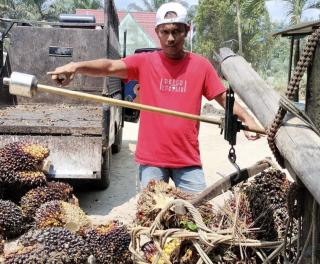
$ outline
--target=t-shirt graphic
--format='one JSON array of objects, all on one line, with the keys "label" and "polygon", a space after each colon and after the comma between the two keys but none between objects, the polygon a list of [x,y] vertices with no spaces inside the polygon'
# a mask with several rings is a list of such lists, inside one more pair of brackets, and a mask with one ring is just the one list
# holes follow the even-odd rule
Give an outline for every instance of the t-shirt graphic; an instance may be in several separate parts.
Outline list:
[{"label": "t-shirt graphic", "polygon": [[160,91],[165,92],[185,93],[186,93],[187,89],[187,81],[185,80],[173,79],[161,78],[160,87]]}]

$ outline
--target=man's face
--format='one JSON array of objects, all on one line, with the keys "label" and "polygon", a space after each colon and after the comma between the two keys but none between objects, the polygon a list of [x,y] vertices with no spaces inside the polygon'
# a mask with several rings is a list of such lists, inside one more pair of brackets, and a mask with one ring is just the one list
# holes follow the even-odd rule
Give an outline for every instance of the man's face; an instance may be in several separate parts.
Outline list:
[{"label": "man's face", "polygon": [[174,23],[172,24],[164,24],[160,25],[155,29],[157,34],[160,41],[161,46],[165,54],[170,58],[174,59],[178,59],[182,57],[184,53],[183,48],[184,43],[186,35],[187,35],[187,26],[181,23]]}]

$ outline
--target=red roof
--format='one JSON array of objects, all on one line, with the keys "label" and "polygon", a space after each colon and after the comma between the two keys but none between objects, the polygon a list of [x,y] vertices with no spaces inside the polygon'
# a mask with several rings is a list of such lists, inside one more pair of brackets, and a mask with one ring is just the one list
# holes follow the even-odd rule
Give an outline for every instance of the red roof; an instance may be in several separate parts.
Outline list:
[{"label": "red roof", "polygon": [[[154,12],[134,12],[118,11],[119,22],[120,20],[120,23],[129,12],[134,19],[138,24],[139,24],[146,34],[148,34],[151,39],[155,42],[156,46],[160,46],[160,43],[156,34],[154,30],[156,21],[156,13]],[[96,10],[92,9],[76,9],[76,14],[83,15],[94,15],[96,18],[96,23],[104,23],[104,10],[100,9]]]}]

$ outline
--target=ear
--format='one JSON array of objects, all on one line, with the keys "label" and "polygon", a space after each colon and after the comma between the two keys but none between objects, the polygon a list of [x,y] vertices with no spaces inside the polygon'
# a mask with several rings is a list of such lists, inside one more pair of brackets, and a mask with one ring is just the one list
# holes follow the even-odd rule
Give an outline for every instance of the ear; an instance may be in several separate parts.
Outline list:
[{"label": "ear", "polygon": [[156,28],[155,26],[155,31],[158,36],[159,32],[159,26],[157,26]]},{"label": "ear", "polygon": [[185,36],[187,36],[189,31],[190,31],[190,25],[185,25],[185,31],[186,29]]}]

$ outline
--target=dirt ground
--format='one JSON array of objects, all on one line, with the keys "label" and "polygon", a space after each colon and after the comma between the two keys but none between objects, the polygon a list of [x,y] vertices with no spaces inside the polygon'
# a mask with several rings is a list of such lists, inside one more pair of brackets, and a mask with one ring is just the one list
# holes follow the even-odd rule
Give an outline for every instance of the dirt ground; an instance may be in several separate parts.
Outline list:
[{"label": "dirt ground", "polygon": [[[110,219],[117,219],[125,223],[130,223],[134,216],[136,196],[139,191],[139,180],[137,176],[137,165],[134,160],[134,154],[138,131],[138,124],[126,122],[124,127],[123,140],[123,144],[121,152],[112,156],[112,161],[111,180],[110,187],[104,191],[82,191],[75,194],[79,199],[80,205],[95,223],[102,223]],[[199,138],[201,155],[205,174],[208,185],[235,171],[235,169],[230,163],[228,159],[229,143],[223,139],[223,135],[220,135],[220,128],[215,125],[205,123],[201,123]],[[272,157],[272,154],[268,147],[266,136],[256,141],[248,141],[241,131],[237,137],[237,145],[235,146],[237,157],[237,164],[242,168],[249,166],[266,157]],[[219,107],[213,103],[211,103],[215,110]]]}]

